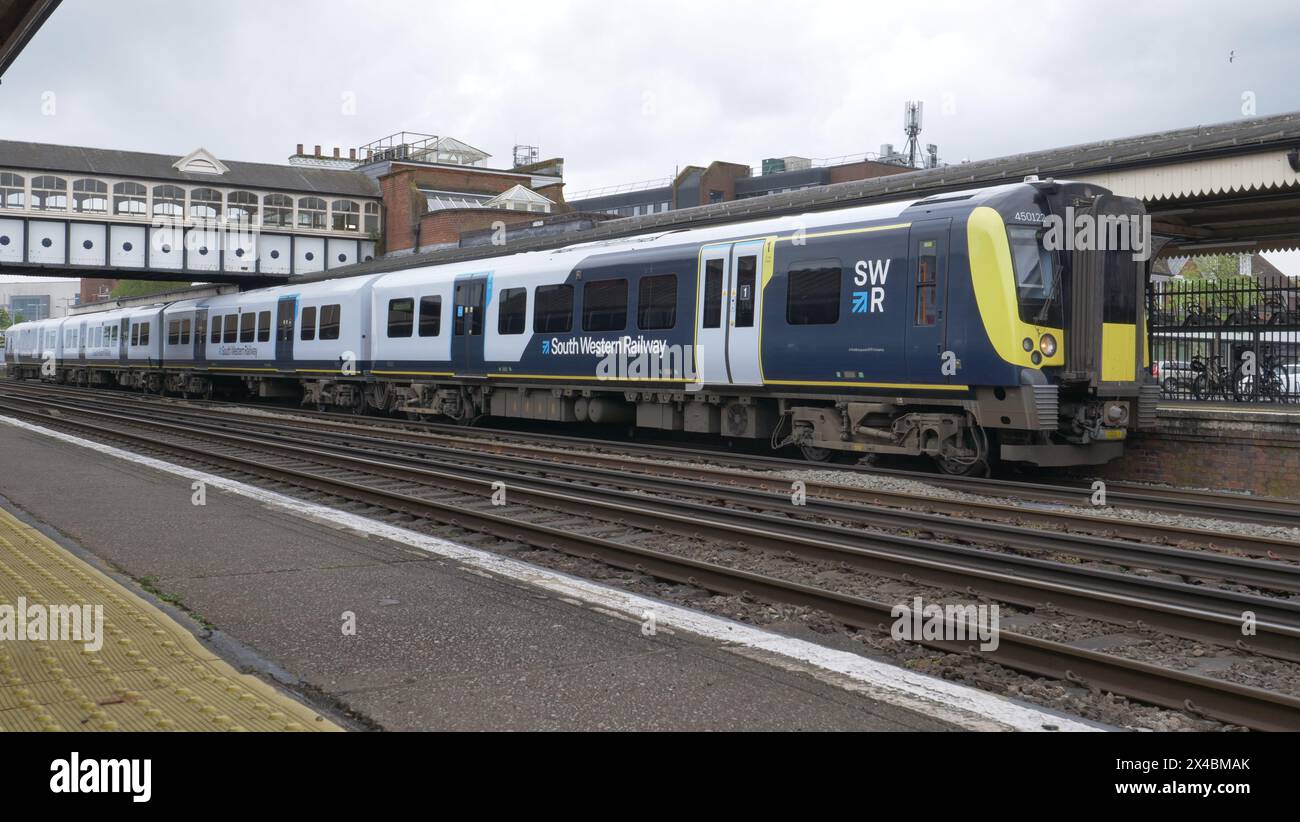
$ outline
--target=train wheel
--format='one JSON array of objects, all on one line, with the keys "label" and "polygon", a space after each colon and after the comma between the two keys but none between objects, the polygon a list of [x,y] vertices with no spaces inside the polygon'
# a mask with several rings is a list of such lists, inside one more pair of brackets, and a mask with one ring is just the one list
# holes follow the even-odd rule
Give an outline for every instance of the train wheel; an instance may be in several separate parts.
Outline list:
[{"label": "train wheel", "polygon": [[952,476],[966,476],[979,477],[990,476],[996,459],[989,434],[980,427],[971,428],[971,434],[967,443],[977,454],[972,458],[954,458],[940,455],[933,458],[940,472]]}]

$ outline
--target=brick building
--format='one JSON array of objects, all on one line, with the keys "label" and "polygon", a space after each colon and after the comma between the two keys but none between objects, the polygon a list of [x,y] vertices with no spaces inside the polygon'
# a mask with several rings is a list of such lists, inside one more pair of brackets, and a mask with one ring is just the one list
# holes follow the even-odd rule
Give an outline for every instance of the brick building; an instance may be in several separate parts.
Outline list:
[{"label": "brick building", "polygon": [[911,171],[910,167],[891,157],[884,161],[863,156],[816,161],[800,157],[765,159],[758,172],[743,164],[715,161],[706,166],[687,166],[671,178],[597,189],[574,194],[568,204],[581,211],[606,213],[619,216],[636,216],[785,192],[850,181],[868,179]]}]

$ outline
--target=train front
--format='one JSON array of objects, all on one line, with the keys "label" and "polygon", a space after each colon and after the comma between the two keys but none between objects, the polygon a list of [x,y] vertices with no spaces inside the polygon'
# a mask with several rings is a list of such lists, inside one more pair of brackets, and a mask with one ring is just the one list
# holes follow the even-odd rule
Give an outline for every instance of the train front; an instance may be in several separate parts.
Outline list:
[{"label": "train front", "polygon": [[1149,266],[1156,245],[1145,208],[1139,199],[1117,196],[1094,184],[1029,180],[992,205],[1005,225],[1019,316],[1010,322],[1005,347],[1017,346],[1033,367],[1021,370],[1021,381],[1031,387],[1040,421],[1055,418],[1055,428],[1001,437],[1001,459],[1049,466],[1100,464],[1120,456],[1130,432],[1154,425],[1159,388],[1149,377],[1144,305]]}]

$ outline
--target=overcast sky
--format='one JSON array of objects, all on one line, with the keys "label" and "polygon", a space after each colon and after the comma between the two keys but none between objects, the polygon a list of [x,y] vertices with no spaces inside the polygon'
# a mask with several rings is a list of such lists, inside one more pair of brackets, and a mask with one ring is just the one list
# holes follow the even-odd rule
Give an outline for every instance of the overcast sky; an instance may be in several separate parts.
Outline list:
[{"label": "overcast sky", "polygon": [[0,83],[0,137],[181,155],[200,145],[229,160],[284,162],[296,144],[353,147],[401,129],[454,136],[495,155],[489,164],[508,166],[515,142],[539,145],[543,156],[564,156],[568,191],[671,176],[678,166],[723,160],[754,164],[769,156],[833,157],[902,144],[903,101],[925,101],[923,143],[938,143],[942,160],[953,162],[1240,118],[1248,94],[1259,116],[1298,110],[1300,3],[1285,2],[902,3],[680,0],[573,2],[266,0],[65,0]]}]

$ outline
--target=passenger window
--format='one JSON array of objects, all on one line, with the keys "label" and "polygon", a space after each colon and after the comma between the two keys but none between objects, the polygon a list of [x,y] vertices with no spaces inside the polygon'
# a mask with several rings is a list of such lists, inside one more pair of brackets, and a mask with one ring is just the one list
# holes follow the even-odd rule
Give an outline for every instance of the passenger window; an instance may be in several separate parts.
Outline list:
[{"label": "passenger window", "polygon": [[787,278],[787,322],[792,325],[836,324],[839,318],[842,273],[839,259],[794,264],[789,268]]},{"label": "passenger window", "polygon": [[573,286],[566,284],[538,286],[535,293],[534,333],[566,333],[572,330],[573,304]]},{"label": "passenger window", "polygon": [[316,335],[316,320],[317,310],[315,306],[303,308],[301,314],[301,321],[302,325],[300,333],[300,339],[306,341],[314,340]]},{"label": "passenger window", "polygon": [[137,323],[131,325],[130,345],[135,346],[139,345],[140,325]]},{"label": "passenger window", "polygon": [[168,327],[168,345],[178,345],[180,341],[180,325],[178,320],[170,320]]},{"label": "passenger window", "polygon": [[721,258],[706,261],[705,271],[703,318],[703,328],[721,328],[722,301],[724,262]]},{"label": "passenger window", "polygon": [[754,317],[756,298],[757,255],[739,257],[737,272],[735,327],[752,327],[754,323]]},{"label": "passenger window", "polygon": [[210,342],[214,344],[220,343],[222,336],[222,316],[218,315],[211,318],[211,329]]},{"label": "passenger window", "polygon": [[150,341],[151,331],[151,323],[147,322],[141,324],[140,345],[148,345]]},{"label": "passenger window", "polygon": [[182,319],[180,325],[180,345],[189,345],[191,342],[191,319]]},{"label": "passenger window", "polygon": [[642,277],[639,284],[638,299],[638,328],[643,330],[670,329],[675,326],[677,301],[677,278],[675,274]]},{"label": "passenger window", "polygon": [[225,322],[223,336],[224,343],[236,343],[238,335],[238,315],[225,315]]},{"label": "passenger window", "polygon": [[527,288],[522,288],[502,289],[500,301],[498,324],[498,333],[502,335],[515,335],[524,333],[526,322]]},{"label": "passenger window", "polygon": [[924,240],[918,246],[918,263],[915,288],[915,308],[914,325],[919,326],[928,326],[936,324],[937,288],[937,267],[938,263],[936,242],[932,240]]},{"label": "passenger window", "polygon": [[253,342],[255,338],[255,331],[256,315],[253,311],[241,315],[240,320],[240,329],[239,334],[241,343]]},{"label": "passenger window", "polygon": [[391,299],[388,304],[387,333],[388,338],[408,338],[412,336],[414,319],[414,300],[410,298]]},{"label": "passenger window", "polygon": [[269,342],[271,331],[271,311],[263,311],[258,314],[257,342]]},{"label": "passenger window", "polygon": [[419,337],[435,337],[440,334],[441,312],[441,296],[425,296],[420,298],[419,311]]},{"label": "passenger window", "polygon": [[626,279],[589,282],[584,285],[583,300],[583,330],[597,332],[620,331],[626,328],[628,283]]},{"label": "passenger window", "polygon": [[334,340],[340,337],[340,325],[341,309],[339,304],[321,306],[320,315],[320,322],[319,339],[324,340]]}]

